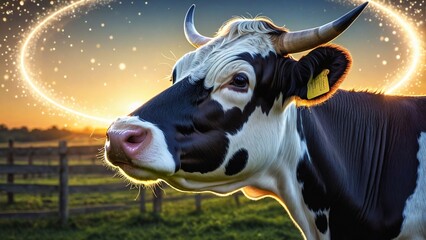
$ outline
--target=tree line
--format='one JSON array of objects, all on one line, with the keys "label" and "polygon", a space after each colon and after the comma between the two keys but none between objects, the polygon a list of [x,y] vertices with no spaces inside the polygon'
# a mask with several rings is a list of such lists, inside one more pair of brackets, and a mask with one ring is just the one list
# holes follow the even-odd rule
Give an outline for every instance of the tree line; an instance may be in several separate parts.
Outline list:
[{"label": "tree line", "polygon": [[0,124],[0,142],[7,142],[8,140],[12,140],[20,142],[44,141],[60,139],[74,134],[70,131],[65,129],[60,129],[56,126],[53,126],[47,129],[40,129],[36,128],[31,130],[24,126],[19,128],[13,128],[9,129],[5,124]]}]

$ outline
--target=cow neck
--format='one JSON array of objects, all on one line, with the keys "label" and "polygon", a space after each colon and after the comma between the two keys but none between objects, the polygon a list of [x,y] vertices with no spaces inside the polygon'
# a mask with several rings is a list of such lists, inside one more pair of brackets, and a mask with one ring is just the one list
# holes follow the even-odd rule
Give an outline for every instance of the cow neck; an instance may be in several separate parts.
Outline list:
[{"label": "cow neck", "polygon": [[280,145],[280,149],[276,156],[273,156],[274,160],[270,162],[271,166],[264,168],[264,171],[259,171],[260,175],[256,175],[254,182],[253,182],[243,189],[246,196],[252,199],[259,199],[265,197],[272,197],[278,201],[285,209],[301,232],[305,239],[317,239],[317,234],[316,229],[311,227],[314,220],[309,217],[306,213],[307,210],[303,200],[297,179],[296,172],[298,164],[306,149],[306,145],[300,140],[300,136],[297,130],[297,119],[298,113],[296,105],[294,103],[285,103],[286,107],[282,116],[282,127],[279,129],[281,137],[277,143]]}]

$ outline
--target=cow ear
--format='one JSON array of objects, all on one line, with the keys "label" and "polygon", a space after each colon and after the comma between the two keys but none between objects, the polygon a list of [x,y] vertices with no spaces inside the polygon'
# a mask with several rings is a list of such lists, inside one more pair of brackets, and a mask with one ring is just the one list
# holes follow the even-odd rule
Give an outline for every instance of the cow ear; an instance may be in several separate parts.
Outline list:
[{"label": "cow ear", "polygon": [[295,96],[297,105],[305,105],[309,106],[318,104],[324,102],[334,94],[345,77],[350,68],[352,61],[348,51],[336,45],[329,45],[316,48],[298,61],[291,59],[287,59],[285,63],[280,66],[285,69],[280,69],[281,73],[280,81],[286,82],[281,86],[285,86],[284,92],[286,92],[287,96]]}]

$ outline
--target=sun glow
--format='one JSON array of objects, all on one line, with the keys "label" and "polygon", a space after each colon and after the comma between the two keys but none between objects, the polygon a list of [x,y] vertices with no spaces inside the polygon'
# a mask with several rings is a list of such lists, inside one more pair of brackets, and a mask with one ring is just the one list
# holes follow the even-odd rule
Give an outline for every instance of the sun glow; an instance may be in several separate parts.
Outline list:
[{"label": "sun glow", "polygon": [[130,104],[128,108],[129,112],[131,112],[135,110],[141,106],[143,104],[140,102],[134,102]]},{"label": "sun glow", "polygon": [[[105,117],[93,115],[68,106],[50,96],[37,84],[33,73],[27,63],[30,58],[32,47],[37,42],[37,38],[46,27],[52,24],[60,18],[71,13],[76,9],[91,4],[99,4],[114,1],[112,0],[106,1],[88,0],[79,0],[71,3],[57,10],[38,22],[29,32],[22,41],[23,42],[18,57],[21,77],[28,87],[36,95],[51,105],[63,111],[72,115],[92,120],[101,123],[110,124],[113,120]],[[370,10],[377,12],[384,13],[384,17],[389,21],[393,21],[403,31],[403,36],[407,41],[405,45],[410,50],[406,65],[408,70],[394,77],[393,84],[385,92],[388,94],[393,93],[409,82],[416,72],[416,71],[423,67],[421,59],[423,51],[421,36],[417,33],[412,21],[403,15],[395,11],[392,7],[385,4],[374,1],[370,1]],[[139,102],[127,103],[123,106],[129,106],[129,110],[133,110],[140,106]],[[122,71],[126,70],[127,66],[123,63],[119,63],[118,68]],[[351,3],[359,3],[364,2],[364,0],[350,0]],[[93,58],[92,64],[98,62]],[[3,77],[6,79],[6,75]]]}]

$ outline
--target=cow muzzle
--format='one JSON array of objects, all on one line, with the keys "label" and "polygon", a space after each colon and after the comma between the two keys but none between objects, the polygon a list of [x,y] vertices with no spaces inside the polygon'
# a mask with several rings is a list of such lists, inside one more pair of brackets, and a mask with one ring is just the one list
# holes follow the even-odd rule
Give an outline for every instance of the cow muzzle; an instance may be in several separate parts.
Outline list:
[{"label": "cow muzzle", "polygon": [[119,166],[120,164],[131,163],[131,159],[137,159],[140,154],[147,148],[152,140],[152,136],[151,132],[147,129],[137,126],[130,126],[126,129],[122,129],[110,128],[107,132],[107,142],[105,147],[107,154],[109,162],[115,166]]},{"label": "cow muzzle", "polygon": [[168,149],[163,132],[157,127],[151,123],[142,121],[135,117],[124,117],[116,120],[109,128],[107,132],[107,137],[105,145],[105,157],[107,164],[120,169],[129,176],[138,180],[155,180],[163,176],[168,176],[175,173],[176,165]]}]

